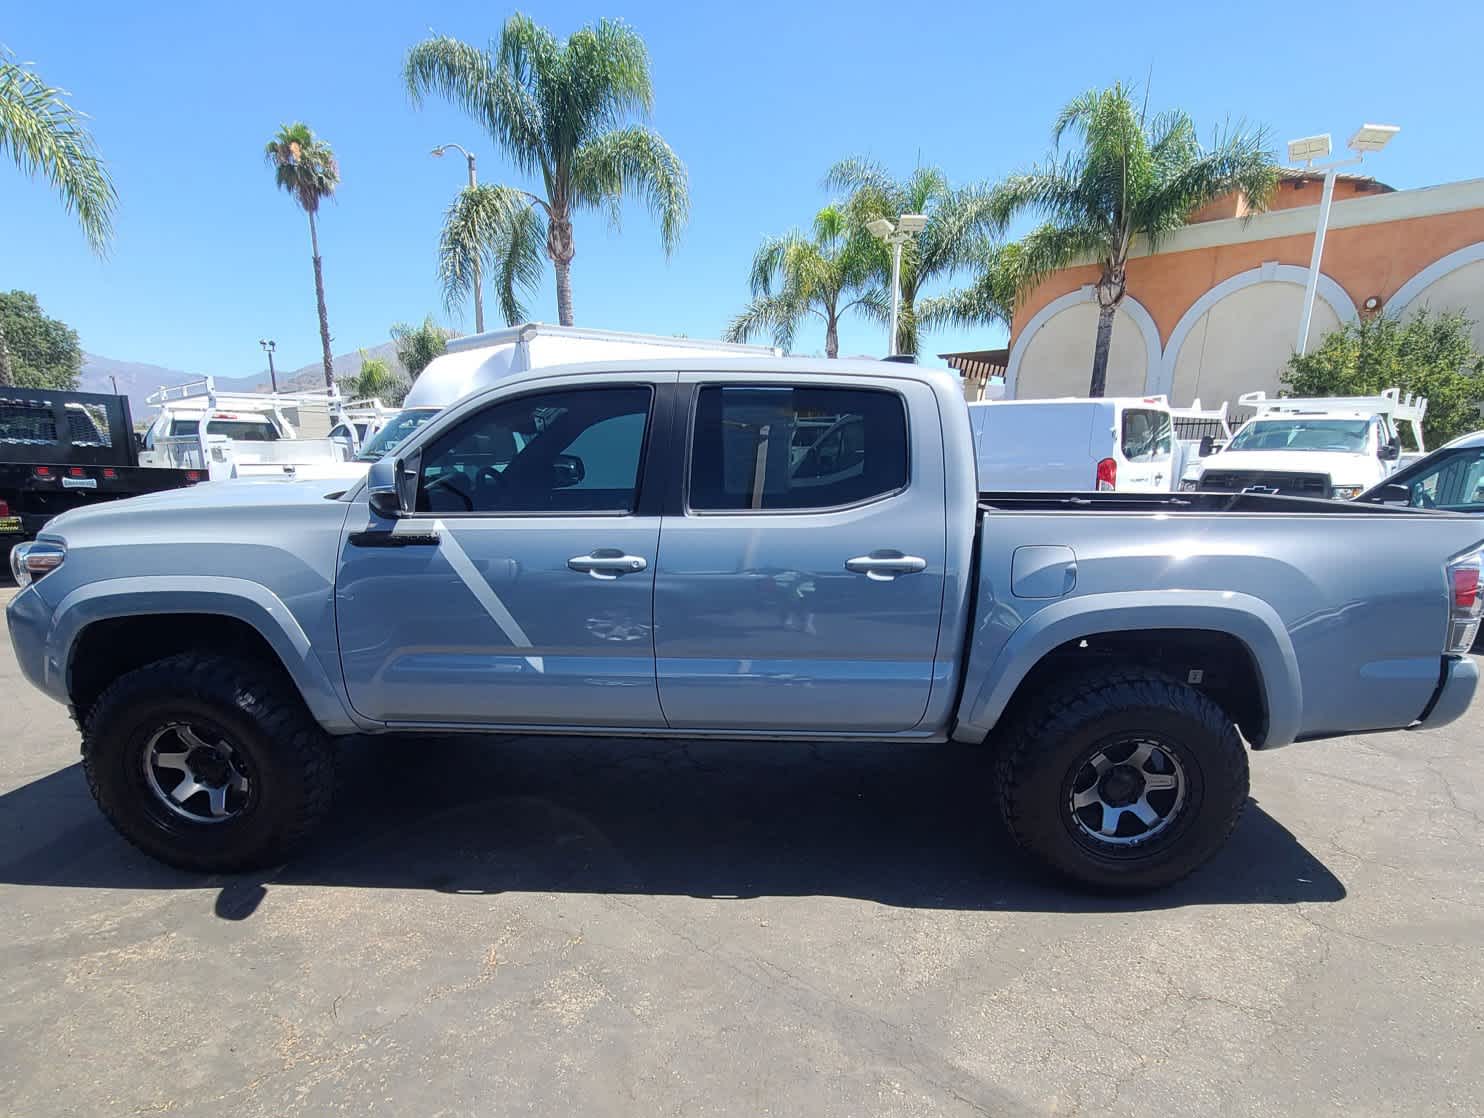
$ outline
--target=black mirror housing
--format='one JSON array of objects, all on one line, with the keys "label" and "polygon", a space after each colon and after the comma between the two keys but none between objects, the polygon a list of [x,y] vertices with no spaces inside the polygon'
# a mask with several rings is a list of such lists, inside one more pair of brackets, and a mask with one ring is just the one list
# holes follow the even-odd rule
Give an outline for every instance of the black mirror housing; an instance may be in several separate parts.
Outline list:
[{"label": "black mirror housing", "polygon": [[1205,435],[1201,437],[1197,451],[1198,457],[1202,458],[1210,456],[1214,449],[1214,438],[1210,435]]}]

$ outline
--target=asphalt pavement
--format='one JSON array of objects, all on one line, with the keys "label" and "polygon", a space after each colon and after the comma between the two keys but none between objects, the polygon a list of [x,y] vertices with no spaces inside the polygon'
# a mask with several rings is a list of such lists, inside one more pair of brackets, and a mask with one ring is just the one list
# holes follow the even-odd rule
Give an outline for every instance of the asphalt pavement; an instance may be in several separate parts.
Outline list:
[{"label": "asphalt pavement", "polygon": [[1177,888],[1130,900],[1089,896],[1057,884],[1015,854],[995,819],[986,751],[964,747],[731,743],[475,737],[364,742],[347,751],[336,815],[309,855],[266,876],[207,878],[156,865],[115,836],[88,799],[67,714],[20,679],[6,640],[0,644],[0,1112],[11,1114],[453,1115],[1484,1114],[1484,703],[1451,728],[1300,745],[1253,757],[1253,799],[1231,843],[1214,863]]}]

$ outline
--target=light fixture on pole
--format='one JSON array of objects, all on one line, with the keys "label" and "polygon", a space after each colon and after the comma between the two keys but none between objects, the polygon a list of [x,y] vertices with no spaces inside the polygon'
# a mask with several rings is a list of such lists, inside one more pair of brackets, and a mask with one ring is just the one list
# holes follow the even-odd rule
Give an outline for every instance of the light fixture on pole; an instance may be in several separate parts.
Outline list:
[{"label": "light fixture on pole", "polygon": [[895,223],[883,216],[867,223],[866,228],[875,237],[893,247],[891,314],[889,353],[893,356],[897,355],[899,317],[900,311],[900,269],[902,245],[926,228],[927,216],[922,214],[902,214]]},{"label": "light fixture on pole", "polygon": [[1347,145],[1353,156],[1316,167],[1313,161],[1330,155],[1332,138],[1327,134],[1307,137],[1289,142],[1287,146],[1290,163],[1303,163],[1306,170],[1324,170],[1323,188],[1316,232],[1306,284],[1295,348],[1295,352],[1301,356],[1306,352],[1324,245],[1337,173],[1340,168],[1361,163],[1365,154],[1381,151],[1400,130],[1397,125],[1364,124],[1351,137]]},{"label": "light fixture on pole", "polygon": [[[469,189],[473,190],[477,185],[476,156],[455,142],[438,146],[430,152],[433,157],[442,157],[448,149],[455,149],[464,155],[467,161]],[[475,318],[475,333],[482,333],[484,329],[481,282],[479,261],[477,254],[473,264],[473,295]]]},{"label": "light fixture on pole", "polygon": [[277,394],[276,371],[274,365],[274,353],[276,349],[276,341],[272,339],[267,339],[260,339],[260,346],[264,349],[267,354],[270,371],[270,379],[274,394]]}]

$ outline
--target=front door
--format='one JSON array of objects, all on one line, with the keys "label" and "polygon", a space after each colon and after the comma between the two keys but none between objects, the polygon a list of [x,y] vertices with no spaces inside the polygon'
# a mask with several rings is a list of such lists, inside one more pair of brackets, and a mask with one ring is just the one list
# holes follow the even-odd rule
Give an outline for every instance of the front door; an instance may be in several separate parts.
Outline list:
[{"label": "front door", "polygon": [[[751,382],[706,383],[703,375],[682,374],[692,409],[684,506],[664,521],[656,586],[656,648],[661,704],[671,727],[743,730],[885,732],[912,729],[923,719],[933,682],[946,561],[943,458],[935,398],[927,386],[913,382],[846,377],[840,386],[792,387],[760,375]],[[908,407],[926,416],[908,440]]]},{"label": "front door", "polygon": [[351,703],[361,715],[386,722],[614,727],[664,725],[656,694],[651,610],[660,515],[641,508],[641,479],[654,394],[652,386],[619,377],[613,387],[572,389],[546,387],[493,403],[435,437],[421,450],[415,515],[383,522],[364,504],[352,514],[343,543],[336,598],[342,662]]}]

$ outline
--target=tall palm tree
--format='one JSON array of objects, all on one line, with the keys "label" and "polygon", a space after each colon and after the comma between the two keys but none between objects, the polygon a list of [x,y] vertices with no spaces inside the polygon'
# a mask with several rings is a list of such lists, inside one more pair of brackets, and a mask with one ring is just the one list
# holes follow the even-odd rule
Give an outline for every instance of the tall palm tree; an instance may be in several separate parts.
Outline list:
[{"label": "tall palm tree", "polygon": [[[65,209],[75,216],[92,250],[102,257],[112,237],[117,193],[90,131],[83,124],[84,116],[69,104],[67,91],[47,85],[40,76],[0,51],[0,155],[9,155],[23,175],[45,177],[60,196]],[[12,364],[4,333],[0,326],[0,386],[13,384]]]},{"label": "tall palm tree", "polygon": [[[1101,268],[1095,287],[1099,311],[1089,390],[1091,396],[1103,396],[1114,319],[1126,292],[1128,257],[1137,239],[1153,252],[1164,235],[1182,226],[1194,211],[1222,196],[1241,191],[1253,209],[1265,209],[1277,185],[1277,173],[1264,130],[1236,126],[1216,132],[1209,146],[1201,145],[1190,117],[1180,110],[1149,117],[1147,103],[1136,105],[1129,89],[1119,83],[1108,89],[1087,91],[1066,105],[1052,128],[1053,154],[1044,162],[1009,178],[993,192],[993,214],[1002,223],[1023,212],[1037,213],[1045,220],[999,262],[1009,270],[1008,284],[1022,297],[1050,273],[1081,263],[1095,263]],[[1064,151],[1063,139],[1075,139]]]},{"label": "tall palm tree", "polygon": [[[665,253],[672,253],[689,213],[687,175],[679,158],[654,130],[624,120],[651,112],[653,99],[647,51],[641,36],[621,23],[606,21],[580,29],[563,42],[523,14],[508,18],[497,40],[484,50],[450,37],[433,37],[411,48],[403,73],[413,104],[434,93],[459,106],[484,127],[520,171],[540,180],[536,192],[508,187],[466,190],[450,211],[450,221],[466,207],[483,209],[484,218],[468,217],[462,233],[460,283],[472,283],[471,253],[484,255],[496,280],[506,320],[512,324],[526,316],[517,292],[538,282],[542,251],[555,267],[559,321],[572,326],[571,264],[575,254],[573,214],[582,209],[602,209],[616,226],[624,196],[642,198],[659,224]],[[446,227],[440,259],[447,293],[450,274],[447,251],[450,234]],[[469,233],[483,230],[484,240],[470,241]]]},{"label": "tall palm tree", "polygon": [[283,124],[265,149],[265,161],[274,169],[276,185],[290,194],[307,215],[310,229],[316,294],[324,373],[327,387],[334,385],[333,361],[323,281],[322,262],[318,243],[316,215],[323,200],[332,196],[340,181],[338,163],[330,146],[318,138],[305,123]]},{"label": "tall palm tree", "polygon": [[[879,162],[855,156],[836,163],[825,176],[825,189],[845,192],[844,209],[857,229],[882,216],[894,222],[904,213],[923,213],[928,219],[923,232],[903,245],[900,279],[901,301],[895,353],[916,354],[922,328],[953,322],[964,325],[981,324],[1001,318],[998,308],[979,306],[953,292],[925,302],[926,288],[948,279],[961,270],[981,270],[994,253],[993,224],[987,192],[973,188],[954,189],[943,172],[935,166],[918,166],[906,179],[898,180]],[[876,241],[876,269],[883,286],[891,285],[891,257],[887,246]]]},{"label": "tall palm tree", "polygon": [[835,207],[825,207],[814,218],[812,239],[797,231],[765,239],[755,255],[750,278],[753,300],[729,325],[723,336],[727,342],[744,342],[759,333],[770,333],[773,343],[786,351],[791,349],[801,320],[812,315],[824,323],[826,357],[838,357],[838,328],[841,318],[852,309],[876,321],[886,321],[890,301],[881,288],[869,284],[875,273],[877,252],[867,233],[852,227],[844,213]]}]

